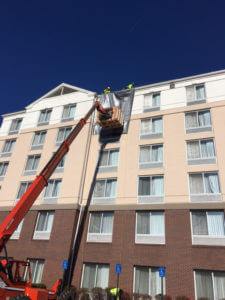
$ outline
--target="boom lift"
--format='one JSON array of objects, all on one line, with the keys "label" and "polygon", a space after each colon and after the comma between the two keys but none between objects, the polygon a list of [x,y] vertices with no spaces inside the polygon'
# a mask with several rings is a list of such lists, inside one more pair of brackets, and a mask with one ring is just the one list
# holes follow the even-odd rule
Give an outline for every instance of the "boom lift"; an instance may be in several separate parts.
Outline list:
[{"label": "boom lift", "polygon": [[[4,262],[0,262],[0,299],[10,300],[11,299],[18,300],[16,299],[48,300],[57,298],[57,288],[60,280],[57,281],[51,290],[34,288],[31,285],[31,274],[29,261],[9,260],[6,249],[6,244],[9,239],[28,211],[34,202],[47,184],[47,182],[53,172],[64,155],[69,151],[69,147],[81,130],[96,108],[99,114],[107,117],[108,122],[109,124],[112,117],[95,98],[95,100],[92,106],[85,116],[81,119],[55,153],[43,169],[32,183],[16,205],[8,215],[0,226],[0,252],[4,248],[6,260]],[[23,281],[22,279],[21,266],[28,269],[29,278],[28,282]],[[112,128],[113,124],[118,125],[113,119],[112,122]]]}]

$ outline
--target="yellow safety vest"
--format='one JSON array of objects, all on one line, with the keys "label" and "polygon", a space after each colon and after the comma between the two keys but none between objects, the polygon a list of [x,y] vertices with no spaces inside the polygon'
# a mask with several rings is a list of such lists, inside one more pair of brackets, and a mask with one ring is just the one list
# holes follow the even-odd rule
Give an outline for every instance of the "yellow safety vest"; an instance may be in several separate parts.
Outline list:
[{"label": "yellow safety vest", "polygon": [[114,289],[110,289],[110,293],[115,296],[117,295],[115,294],[118,294],[120,290],[118,287],[118,289],[116,288],[112,288]]},{"label": "yellow safety vest", "polygon": [[133,88],[133,83],[131,84],[130,84],[125,88],[129,89]]},{"label": "yellow safety vest", "polygon": [[110,90],[105,89],[104,92],[105,93],[110,93]]}]

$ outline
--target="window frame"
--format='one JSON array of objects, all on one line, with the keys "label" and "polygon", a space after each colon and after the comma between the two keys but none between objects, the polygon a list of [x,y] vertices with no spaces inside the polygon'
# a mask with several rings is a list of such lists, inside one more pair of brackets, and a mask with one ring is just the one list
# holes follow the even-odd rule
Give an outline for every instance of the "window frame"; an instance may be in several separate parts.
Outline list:
[{"label": "window frame", "polygon": [[[44,144],[47,132],[46,130],[40,130],[42,131],[38,131],[34,132],[34,133],[30,149],[33,150],[38,149],[42,149]],[[35,137],[38,133],[39,135],[38,140],[38,144],[34,144]],[[40,143],[41,135],[44,134],[44,140],[42,144]]]},{"label": "window frame", "polygon": [[[199,84],[187,85],[186,88],[186,102],[190,104],[190,103],[199,101],[203,102],[201,101],[206,101],[207,97],[206,92],[206,88],[205,83],[197,83]],[[193,87],[194,91],[194,99],[190,100],[188,100],[187,95],[187,88],[189,87]],[[204,88],[204,95],[205,97],[203,98],[199,98],[198,100],[197,95],[197,88],[203,86]]]},{"label": "window frame", "polygon": [[212,300],[216,300],[215,286],[214,275],[215,277],[214,273],[217,272],[219,273],[222,272],[224,273],[224,271],[209,270],[195,269],[193,270],[194,274],[194,285],[195,299],[197,299],[197,290],[196,275],[196,271],[205,272],[211,273],[212,284],[213,290],[213,297],[214,299]]},{"label": "window frame", "polygon": [[[136,268],[140,267],[147,268],[148,268],[149,275],[148,290],[148,295],[150,295],[151,297],[150,291],[151,293],[150,289],[150,285],[151,273],[150,274],[151,270],[152,269],[156,269],[160,267],[154,267],[139,265],[134,265],[133,268],[133,293],[136,293],[135,289],[136,279]],[[166,286],[165,277],[163,277],[163,294],[166,294]],[[161,289],[161,286],[160,287]],[[161,293],[161,290],[160,291]]]},{"label": "window frame", "polygon": [[[117,196],[117,178],[113,177],[111,178],[97,178],[95,182],[95,186],[93,192],[92,199],[92,203],[95,204],[114,204]],[[107,196],[105,195],[106,193],[107,182],[111,180],[115,180],[116,184],[116,187],[115,196],[111,197],[112,196]],[[94,196],[96,184],[99,181],[104,181],[104,196],[102,197],[96,197]],[[100,203],[97,202],[100,201]]]},{"label": "window frame", "polygon": [[[9,161],[1,161],[0,164],[0,181],[3,181],[5,176],[8,169],[9,163]],[[2,171],[4,171],[2,175],[1,176]]]},{"label": "window frame", "polygon": [[[42,110],[41,109],[38,120],[37,125],[38,126],[48,125],[50,121],[51,118],[52,108],[47,108]],[[41,122],[40,120],[41,118],[41,114],[43,113],[45,114],[44,121]],[[46,121],[46,116],[47,116],[50,111],[49,117]]]},{"label": "window frame", "polygon": [[[138,175],[137,186],[137,203],[140,204],[145,204],[152,203],[156,204],[159,203],[163,203],[164,201],[165,194],[164,179],[164,174],[154,174],[150,175]],[[161,195],[141,195],[140,197],[139,192],[139,178],[149,177],[151,181],[152,179],[152,177],[162,177],[163,179],[163,194]],[[144,202],[140,201],[143,199],[148,199],[150,200],[145,200],[148,202]],[[151,201],[155,199],[157,200],[152,202]],[[150,184],[150,189],[151,187],[151,182]]]},{"label": "window frame", "polygon": [[[87,242],[98,242],[111,243],[112,241],[113,230],[114,224],[114,212],[112,211],[91,211],[89,214],[88,228],[87,233]],[[94,213],[100,213],[101,215],[100,232],[93,233],[89,232],[91,224],[91,220],[93,212]],[[113,214],[112,226],[112,230],[111,233],[104,233],[102,232],[103,226],[103,215],[109,213]]]},{"label": "window frame", "polygon": [[[19,131],[21,127],[23,118],[15,118],[17,119],[12,119],[11,126],[10,124],[9,132],[8,134],[10,135],[17,134]],[[16,122],[16,127],[15,125],[16,129],[14,130],[12,130],[12,128],[15,122]],[[18,125],[18,121],[19,123],[19,128]]]},{"label": "window frame", "polygon": [[[163,167],[164,161],[164,144],[162,143],[157,143],[155,144],[145,144],[139,145],[138,165],[138,168],[141,169],[161,168]],[[151,160],[147,162],[141,163],[140,162],[141,148],[147,147],[151,148],[150,149],[149,157],[151,157],[152,147],[154,147],[155,146],[161,146],[162,148],[162,161],[151,161]]]},{"label": "window frame", "polygon": [[[205,132],[211,131],[213,130],[213,126],[212,119],[211,110],[209,109],[204,109],[200,110],[195,110],[187,111],[185,112],[184,125],[185,130],[186,134],[191,134],[197,132]],[[208,110],[210,114],[210,125],[204,126],[200,126],[199,121],[199,113],[203,112],[207,112]],[[186,125],[186,115],[190,114],[194,113],[195,113],[197,117],[197,121],[198,125],[197,127],[191,127],[187,128]],[[188,132],[189,131],[191,132]]]},{"label": "window frame", "polygon": [[[144,95],[143,107],[143,111],[144,113],[147,112],[155,111],[160,110],[161,106],[161,91],[155,91],[157,92],[152,92],[144,94],[143,97]],[[157,96],[155,95],[159,95],[159,106],[153,105],[153,100],[154,96]],[[152,105],[146,105],[146,97],[149,96],[150,98],[150,104]]]},{"label": "window frame", "polygon": [[[164,126],[163,121],[163,116],[161,115],[159,116],[149,117],[140,119],[139,132],[139,138],[140,140],[145,139],[158,138],[162,138],[163,136],[163,130]],[[143,134],[142,131],[142,122],[145,121],[149,120],[152,125],[153,120],[157,120],[155,119],[161,119],[162,125],[162,131],[160,132],[150,132]]]},{"label": "window frame", "polygon": [[[201,171],[203,172],[199,171],[201,172],[192,172],[188,173],[189,177],[188,175],[189,181],[189,194],[192,195],[221,195],[221,190],[219,177],[219,173],[216,171]],[[191,194],[190,187],[190,175],[194,174],[193,175],[201,174],[202,176],[203,178],[203,183],[204,193],[202,194]],[[205,175],[206,174],[217,174],[219,186],[220,193],[206,193],[205,190],[206,192],[206,188],[205,177],[203,175]]]},{"label": "window frame", "polygon": [[[85,266],[88,265],[94,265],[95,267],[95,278],[94,282],[95,280],[94,288],[98,287],[96,286],[97,278],[98,267],[101,266],[107,266],[108,268],[108,280],[107,287],[109,283],[110,267],[110,265],[106,263],[93,263],[83,262],[82,271],[81,282],[80,287],[83,288],[84,274]],[[87,289],[89,289],[88,287]]]},{"label": "window frame", "polygon": [[[31,175],[37,174],[36,173],[37,171],[39,166],[41,155],[42,154],[35,154],[31,155],[28,155],[25,165],[23,173],[24,176]],[[32,159],[32,168],[30,169],[26,169],[28,162],[29,159]],[[34,169],[35,164],[35,160],[38,159],[39,156],[38,165],[37,163],[37,167],[38,168]]]},{"label": "window frame", "polygon": [[[16,140],[17,139],[7,139],[3,145],[1,153],[1,157],[4,157],[11,156],[15,146]],[[4,147],[5,148],[7,143],[10,143],[10,148],[9,150],[11,151],[4,151]]]},{"label": "window frame", "polygon": [[[54,185],[52,189],[51,196],[46,197],[45,195],[47,190],[48,185],[45,187],[43,195],[43,199],[42,203],[45,204],[56,204],[58,200],[60,193],[62,181],[62,178],[56,178],[48,180],[48,183],[52,181],[53,181]],[[56,182],[58,182],[56,181],[60,182],[60,183],[57,196],[52,196],[52,192],[54,191],[55,183]]]},{"label": "window frame", "polygon": [[191,235],[192,239],[192,245],[198,245],[217,246],[225,246],[225,215],[224,218],[223,222],[224,226],[224,235],[208,235],[210,234],[204,235],[198,235],[194,234],[193,229],[194,231],[192,217],[192,213],[198,211],[205,212],[207,225],[207,231],[209,231],[208,222],[208,215],[207,213],[211,211],[219,212],[223,212],[223,216],[224,215],[224,211],[222,210],[217,210],[213,209],[213,210],[202,209],[200,210],[190,210],[189,214],[190,214]]},{"label": "window frame", "polygon": [[[17,200],[14,201],[14,205],[18,204],[17,203],[25,193],[29,187],[32,183],[32,181],[21,181],[18,189],[17,192],[15,199]],[[26,184],[26,187],[24,192],[20,197],[19,195],[20,189],[22,185],[22,184]]]},{"label": "window frame", "polygon": [[[52,230],[54,221],[55,211],[53,210],[41,210],[43,211],[39,211],[38,214],[36,221],[33,237],[33,239],[37,239],[48,240],[50,239],[50,237]],[[41,214],[41,213],[45,213],[46,211],[47,215],[44,221],[44,225],[47,222],[47,227],[48,225],[49,217],[50,213],[53,213],[52,224],[51,222],[51,227],[50,231],[44,230],[37,230],[38,224]],[[47,220],[46,222],[46,218]]]},{"label": "window frame", "polygon": [[[68,137],[72,130],[72,126],[64,126],[66,127],[62,127],[58,128],[58,133],[57,133],[55,145],[57,146],[62,144],[66,139]],[[63,138],[62,140],[58,140],[59,134],[62,129],[63,131]],[[66,130],[68,129],[70,128],[69,134],[66,136]]]},{"label": "window frame", "polygon": [[[135,244],[165,244],[165,211],[161,210],[137,210],[135,216]],[[161,212],[163,215],[163,220],[164,224],[163,229],[163,234],[161,235],[155,235],[151,234],[151,231],[149,234],[145,234],[137,233],[138,219],[138,213],[141,213],[139,212],[144,212],[149,213],[149,218],[152,218],[151,217],[151,213],[154,212]],[[149,222],[151,222],[150,219],[149,220]]]},{"label": "window frame", "polygon": [[[35,271],[34,273],[36,277],[36,273],[38,262],[40,262],[38,261],[43,262],[42,268],[41,271],[41,278],[40,282],[34,282],[32,279],[32,283],[36,284],[41,283],[42,278],[44,269],[45,259],[35,258],[27,258],[27,262],[28,261],[30,262],[31,260],[35,261]],[[26,267],[24,274],[24,279],[25,281],[28,273],[28,267]],[[31,272],[31,277],[33,280],[32,276],[33,278],[32,273],[32,269]]]},{"label": "window frame", "polygon": [[[217,157],[215,143],[214,137],[210,138],[208,138],[196,139],[186,140],[186,159],[188,163],[189,165],[191,161],[193,165],[202,164],[216,164],[217,162]],[[214,152],[215,155],[211,157],[202,157],[202,153],[201,142],[204,141],[209,141],[211,140],[213,142]],[[198,158],[188,158],[188,143],[191,142],[198,142],[199,146],[200,157]],[[208,161],[208,162],[205,161],[209,160]],[[211,159],[211,163],[210,161]],[[195,163],[196,162],[198,163]]]},{"label": "window frame", "polygon": [[[75,119],[75,115],[77,106],[76,103],[69,103],[71,104],[67,104],[63,106],[63,109],[61,119],[62,122],[73,121]],[[74,107],[75,107],[74,116],[72,117],[66,116],[68,117],[63,117],[64,113],[64,109],[66,108],[69,107],[69,113],[70,115],[71,108]]]}]

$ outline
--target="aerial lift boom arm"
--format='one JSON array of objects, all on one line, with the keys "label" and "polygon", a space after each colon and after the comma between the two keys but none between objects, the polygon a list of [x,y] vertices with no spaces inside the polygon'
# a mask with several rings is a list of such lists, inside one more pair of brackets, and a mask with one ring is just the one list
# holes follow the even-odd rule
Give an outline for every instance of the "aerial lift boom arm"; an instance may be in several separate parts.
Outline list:
[{"label": "aerial lift boom arm", "polygon": [[90,109],[84,117],[78,123],[74,128],[66,139],[61,145],[43,169],[32,183],[24,194],[19,201],[8,215],[0,226],[0,252],[4,246],[5,248],[5,244],[11,236],[26,214],[34,202],[47,184],[48,180],[62,158],[68,151],[71,144],[86,123],[86,122],[95,110],[96,109],[103,114],[107,114],[106,110],[102,107],[100,103],[96,100]]}]

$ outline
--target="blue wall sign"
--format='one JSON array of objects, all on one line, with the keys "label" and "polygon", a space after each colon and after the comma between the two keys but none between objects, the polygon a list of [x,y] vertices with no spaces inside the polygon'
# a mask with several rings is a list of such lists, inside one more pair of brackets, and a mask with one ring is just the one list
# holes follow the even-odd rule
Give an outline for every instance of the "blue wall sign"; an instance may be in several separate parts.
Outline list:
[{"label": "blue wall sign", "polygon": [[165,277],[165,267],[160,267],[158,268],[159,276],[160,277]]},{"label": "blue wall sign", "polygon": [[116,264],[116,274],[121,274],[121,264]]},{"label": "blue wall sign", "polygon": [[67,270],[68,266],[68,260],[64,260],[63,263],[62,267],[64,269],[62,270]]}]

